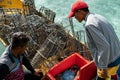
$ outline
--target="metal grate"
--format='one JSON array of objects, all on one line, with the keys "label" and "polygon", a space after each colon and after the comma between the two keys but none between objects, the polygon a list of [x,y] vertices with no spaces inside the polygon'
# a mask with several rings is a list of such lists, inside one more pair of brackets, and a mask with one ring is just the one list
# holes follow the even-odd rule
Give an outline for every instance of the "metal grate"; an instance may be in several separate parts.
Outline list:
[{"label": "metal grate", "polygon": [[66,41],[65,42],[66,38],[64,38],[65,33],[64,35],[62,31],[56,31],[54,32],[53,32],[50,34],[49,35],[44,42],[40,48],[37,52],[33,59],[31,63],[32,63],[33,67],[34,66],[39,63],[38,62],[38,60],[40,65],[41,62],[39,61],[43,61],[40,59],[46,59],[47,61],[47,58],[52,56],[55,55],[57,56],[58,54],[56,53],[58,53],[65,47]]},{"label": "metal grate", "polygon": [[40,12],[49,20],[53,22],[54,22],[54,21],[56,14],[56,13],[49,9],[43,6],[41,6],[40,10],[39,8],[39,12]]}]

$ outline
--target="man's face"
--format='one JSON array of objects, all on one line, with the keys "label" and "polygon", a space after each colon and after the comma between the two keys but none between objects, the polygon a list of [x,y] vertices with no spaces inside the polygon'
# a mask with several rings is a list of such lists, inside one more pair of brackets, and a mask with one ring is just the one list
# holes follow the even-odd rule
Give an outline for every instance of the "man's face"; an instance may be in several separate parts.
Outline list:
[{"label": "man's face", "polygon": [[80,22],[82,22],[84,19],[83,11],[81,10],[79,10],[75,12],[75,18]]},{"label": "man's face", "polygon": [[19,48],[20,53],[22,53],[28,48],[28,44],[27,44],[24,46]]}]

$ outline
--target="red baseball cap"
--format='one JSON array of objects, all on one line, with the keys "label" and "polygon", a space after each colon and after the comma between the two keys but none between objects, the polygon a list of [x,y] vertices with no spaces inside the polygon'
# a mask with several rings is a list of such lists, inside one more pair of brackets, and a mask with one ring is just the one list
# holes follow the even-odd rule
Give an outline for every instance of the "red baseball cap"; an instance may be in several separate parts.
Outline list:
[{"label": "red baseball cap", "polygon": [[71,10],[71,12],[69,14],[68,18],[71,18],[75,16],[75,11],[85,8],[88,8],[87,2],[86,4],[84,1],[75,1],[77,2],[73,3]]}]

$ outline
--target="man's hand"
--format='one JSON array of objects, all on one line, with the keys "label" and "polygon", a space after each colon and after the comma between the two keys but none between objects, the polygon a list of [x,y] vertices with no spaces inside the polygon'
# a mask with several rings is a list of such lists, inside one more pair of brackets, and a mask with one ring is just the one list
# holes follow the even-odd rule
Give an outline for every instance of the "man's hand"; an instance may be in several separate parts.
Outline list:
[{"label": "man's hand", "polygon": [[109,77],[108,74],[108,69],[99,69],[98,73],[100,77],[104,78],[108,78]]},{"label": "man's hand", "polygon": [[[39,69],[35,69],[34,75],[41,77],[41,75],[42,71]],[[42,75],[43,77],[43,74]]]}]

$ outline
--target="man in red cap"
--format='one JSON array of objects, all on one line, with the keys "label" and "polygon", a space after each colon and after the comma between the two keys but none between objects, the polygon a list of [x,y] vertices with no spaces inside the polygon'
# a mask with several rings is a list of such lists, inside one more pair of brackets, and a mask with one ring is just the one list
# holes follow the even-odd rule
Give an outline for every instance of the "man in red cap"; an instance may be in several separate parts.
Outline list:
[{"label": "man in red cap", "polygon": [[95,14],[90,13],[88,7],[87,3],[86,3],[82,1],[76,1],[72,6],[71,11],[68,17],[70,18],[74,17],[80,22],[85,21],[85,23],[84,27],[86,32],[88,45],[91,51],[91,54],[95,63],[97,67],[97,80],[112,80],[110,79],[111,75],[115,75],[119,67],[120,61],[120,43],[118,38],[114,30],[112,25],[103,17],[101,15]]}]

